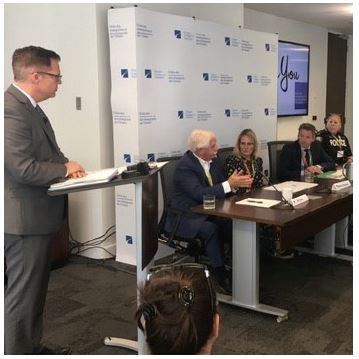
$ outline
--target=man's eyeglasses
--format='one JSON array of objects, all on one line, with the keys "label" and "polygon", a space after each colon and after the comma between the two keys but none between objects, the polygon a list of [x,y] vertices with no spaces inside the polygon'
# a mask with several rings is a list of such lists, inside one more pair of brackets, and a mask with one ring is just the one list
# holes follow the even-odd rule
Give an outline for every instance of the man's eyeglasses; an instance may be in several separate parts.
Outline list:
[{"label": "man's eyeglasses", "polygon": [[59,82],[62,81],[62,77],[64,77],[60,74],[55,74],[47,72],[39,72],[39,71],[36,73],[41,74],[42,74],[50,76],[54,78]]},{"label": "man's eyeglasses", "polygon": [[[213,315],[216,313],[217,301],[216,294],[212,282],[210,278],[210,273],[207,267],[203,265],[196,263],[181,263],[183,264],[163,265],[159,265],[151,267],[147,276],[147,281],[151,280],[151,278],[161,274],[165,274],[167,272],[173,272],[174,270],[182,272],[188,272],[199,271],[204,274],[205,278],[207,281],[210,296],[211,300],[211,308]],[[195,297],[195,293],[192,288],[185,287],[181,289],[181,296],[184,303],[189,305],[193,304],[193,300]]]}]

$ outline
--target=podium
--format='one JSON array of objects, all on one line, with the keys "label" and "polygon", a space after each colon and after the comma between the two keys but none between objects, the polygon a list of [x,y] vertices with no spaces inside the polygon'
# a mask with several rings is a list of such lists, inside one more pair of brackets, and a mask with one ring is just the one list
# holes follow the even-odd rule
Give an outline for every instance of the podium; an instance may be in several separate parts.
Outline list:
[{"label": "podium", "polygon": [[[78,187],[64,188],[48,191],[48,195],[53,196],[68,194],[76,192],[130,184],[135,184],[135,204],[136,226],[136,281],[138,287],[146,280],[148,269],[153,263],[153,258],[157,251],[158,247],[157,227],[158,223],[158,173],[159,169],[151,169],[148,175],[135,177],[126,179],[123,179],[121,175],[108,182],[100,184],[84,184]],[[122,338],[106,337],[103,344],[122,347],[136,351],[140,354],[149,354],[144,336],[141,330],[138,328],[138,342]]]}]

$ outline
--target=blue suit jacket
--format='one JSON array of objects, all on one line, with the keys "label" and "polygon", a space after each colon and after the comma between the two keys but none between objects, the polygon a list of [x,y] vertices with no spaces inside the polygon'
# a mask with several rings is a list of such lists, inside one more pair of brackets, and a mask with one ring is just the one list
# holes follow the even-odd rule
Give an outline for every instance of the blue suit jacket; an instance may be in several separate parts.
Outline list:
[{"label": "blue suit jacket", "polygon": [[[213,186],[210,186],[206,175],[199,161],[191,151],[187,151],[177,164],[174,175],[174,192],[171,201],[171,207],[182,210],[185,214],[182,218],[177,231],[177,235],[187,238],[194,238],[197,234],[202,224],[206,220],[206,216],[193,213],[190,208],[203,203],[203,195],[208,194],[213,194],[218,199],[225,198],[225,193],[222,184],[225,180],[222,173],[222,169],[218,159],[214,159],[211,164],[210,171],[213,183]],[[167,219],[165,229],[170,232],[173,227],[175,219],[175,215],[170,215]]]},{"label": "blue suit jacket", "polygon": [[[282,150],[280,157],[279,166],[279,178],[281,181],[292,180],[300,180],[301,174],[301,163],[302,157],[301,148],[297,140],[292,143],[285,145]],[[310,148],[312,157],[313,165],[319,165],[323,167],[323,171],[335,170],[335,164],[332,160],[324,150],[319,142],[316,141],[312,143]]]}]

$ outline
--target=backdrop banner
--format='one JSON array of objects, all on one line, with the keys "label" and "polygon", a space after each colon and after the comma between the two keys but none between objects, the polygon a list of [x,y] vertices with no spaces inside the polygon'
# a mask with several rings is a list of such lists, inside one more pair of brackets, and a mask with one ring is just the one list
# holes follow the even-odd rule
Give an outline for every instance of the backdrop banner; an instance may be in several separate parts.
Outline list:
[{"label": "backdrop banner", "polygon": [[[182,154],[188,149],[187,140],[191,131],[196,128],[210,129],[216,133],[220,147],[234,146],[239,133],[245,128],[251,128],[256,132],[259,143],[258,155],[264,159],[264,169],[268,169],[267,141],[276,140],[277,109],[277,77],[278,35],[234,28],[218,24],[180,16],[154,12],[136,7],[108,10],[112,90],[111,94],[114,134],[115,167],[135,163],[141,160],[155,160],[160,157]],[[116,200],[117,260],[135,265],[135,210],[134,185],[116,188]]]}]

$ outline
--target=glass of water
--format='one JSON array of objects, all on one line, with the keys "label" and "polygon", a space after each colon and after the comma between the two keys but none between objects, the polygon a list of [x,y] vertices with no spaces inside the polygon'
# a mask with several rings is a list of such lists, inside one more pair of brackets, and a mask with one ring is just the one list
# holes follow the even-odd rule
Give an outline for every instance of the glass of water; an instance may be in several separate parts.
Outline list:
[{"label": "glass of water", "polygon": [[314,174],[309,172],[305,172],[304,177],[304,181],[307,182],[314,182]]},{"label": "glass of water", "polygon": [[203,198],[203,209],[210,210],[215,209],[215,195],[204,195]]}]

